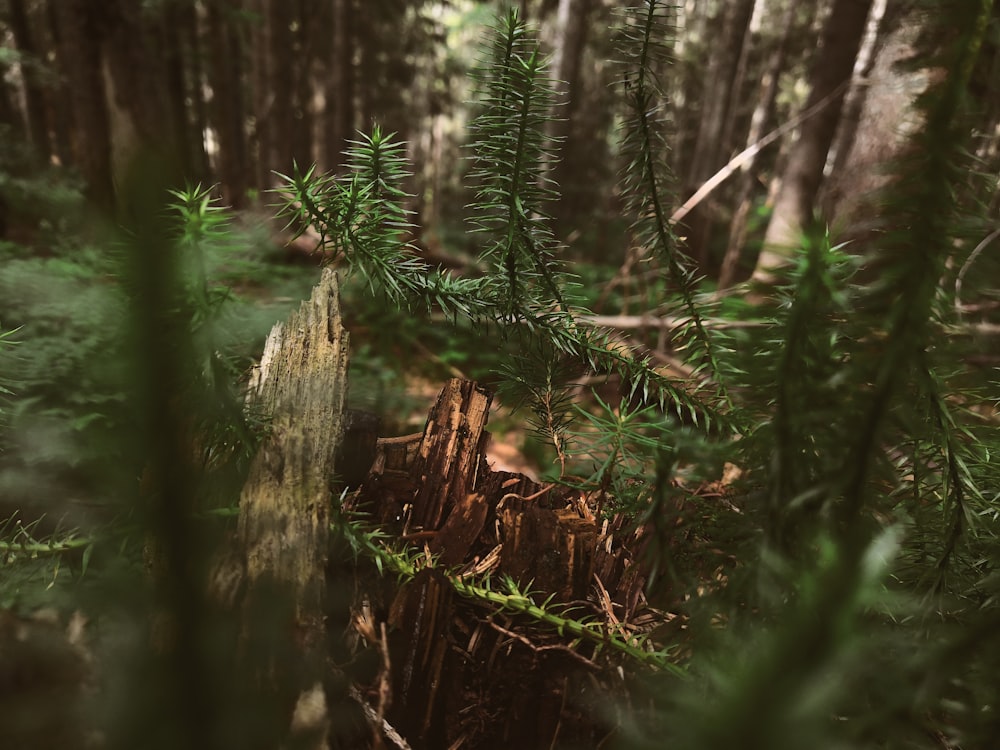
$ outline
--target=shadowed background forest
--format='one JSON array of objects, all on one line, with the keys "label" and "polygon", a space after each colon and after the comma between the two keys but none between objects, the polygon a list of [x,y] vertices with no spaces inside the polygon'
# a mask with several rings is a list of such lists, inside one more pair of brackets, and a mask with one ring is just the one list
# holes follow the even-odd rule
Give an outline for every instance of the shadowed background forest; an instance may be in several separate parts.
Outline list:
[{"label": "shadowed background forest", "polygon": [[[833,748],[840,747],[987,748],[1000,736],[998,562],[998,333],[1000,329],[1000,6],[990,0],[785,0],[433,2],[393,0],[0,0],[0,721],[17,747],[502,747],[515,718],[502,716],[516,687],[506,678],[462,691],[421,727],[408,719],[386,635],[371,623],[402,617],[388,589],[435,576],[471,601],[441,637],[457,653],[462,621],[488,623],[535,673],[547,649],[571,652],[591,670],[587,691],[559,693],[552,726],[537,716],[538,746]],[[353,505],[366,470],[344,463],[332,485],[325,696],[328,722],[320,737],[287,731],[304,684],[301,631],[292,638],[282,591],[260,612],[218,613],[202,581],[235,536],[240,495],[271,419],[244,396],[270,329],[309,296],[325,264],[337,269],[350,350],[348,406],[377,418],[381,438],[418,432],[444,381],[470,378],[495,391],[487,459],[498,470],[524,472],[627,550],[642,582],[626,606],[596,578],[587,615],[488,568],[472,584],[402,539],[393,540]],[[255,619],[269,659],[231,648]]]}]

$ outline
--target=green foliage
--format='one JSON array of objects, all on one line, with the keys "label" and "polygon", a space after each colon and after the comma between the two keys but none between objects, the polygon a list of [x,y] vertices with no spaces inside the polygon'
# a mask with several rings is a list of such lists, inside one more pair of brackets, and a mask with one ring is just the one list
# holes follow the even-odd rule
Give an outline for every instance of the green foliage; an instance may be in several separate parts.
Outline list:
[{"label": "green foliage", "polygon": [[650,254],[662,261],[679,299],[664,306],[669,313],[675,309],[685,317],[685,323],[673,336],[679,350],[695,344],[701,351],[697,356],[688,351],[688,360],[698,364],[696,372],[705,367],[719,390],[718,397],[728,403],[720,378],[721,373],[712,342],[703,322],[708,306],[705,301],[695,299],[697,282],[693,268],[681,249],[670,222],[669,194],[673,181],[667,158],[666,128],[660,117],[664,102],[658,83],[659,74],[670,60],[669,46],[674,34],[674,26],[677,10],[673,4],[659,0],[647,0],[641,6],[627,10],[617,47],[622,57],[622,79],[629,116],[623,126],[621,152],[626,164],[622,171],[621,187],[626,209],[634,220],[632,231],[636,241]]},{"label": "green foliage", "polygon": [[[316,175],[314,169],[282,176],[287,194],[280,212],[301,231],[311,225],[332,259],[343,258],[351,270],[358,269],[390,303],[439,309],[448,316],[463,316],[477,324],[494,323],[497,335],[544,342],[543,347],[521,346],[526,350],[573,358],[597,374],[615,374],[627,382],[631,394],[672,408],[703,428],[725,430],[729,421],[717,394],[704,398],[691,387],[661,374],[648,359],[624,352],[608,332],[582,325],[568,295],[570,279],[556,261],[544,205],[550,194],[544,164],[548,153],[543,125],[547,122],[548,83],[537,51],[521,19],[511,10],[495,32],[492,62],[481,80],[486,92],[484,110],[473,125],[479,192],[475,206],[477,226],[488,238],[482,252],[488,271],[479,278],[459,278],[425,267],[405,238],[409,225],[401,183],[406,174],[401,146],[376,127],[370,136],[362,135],[348,152],[349,171],[342,176]],[[521,363],[546,368],[546,361]]]},{"label": "green foliage", "polygon": [[946,73],[919,102],[924,121],[881,199],[885,228],[865,260],[877,278],[866,284],[856,278],[857,263],[822,237],[807,237],[795,270],[773,306],[757,311],[757,325],[738,335],[749,357],[731,362],[732,383],[757,425],[734,454],[735,461],[766,474],[766,486],[740,506],[748,522],[764,531],[757,559],[731,572],[727,589],[692,603],[693,623],[726,622],[699,637],[691,669],[701,690],[662,683],[659,715],[629,739],[632,746],[660,746],[667,735],[677,747],[909,747],[956,746],[981,746],[996,726],[996,689],[982,681],[997,660],[997,604],[990,594],[997,551],[995,493],[996,476],[987,459],[995,445],[995,427],[967,406],[996,400],[995,379],[983,378],[965,363],[965,335],[944,336],[953,308],[941,286],[947,259],[962,243],[967,139],[963,92],[989,15],[989,3],[971,3],[945,23],[928,20],[927,51]]},{"label": "green foliage", "polygon": [[[11,384],[3,379],[0,379],[0,429],[4,426],[7,412],[5,405],[9,397],[15,395],[10,388]],[[17,332],[16,330],[4,330],[0,326],[0,350],[8,349],[17,343],[15,336]]]},{"label": "green foliage", "polygon": [[369,137],[362,134],[347,152],[348,173],[339,179],[331,175],[316,176],[314,167],[303,173],[296,168],[292,176],[278,175],[284,180],[289,196],[281,208],[281,214],[302,231],[310,225],[319,233],[322,245],[333,261],[342,256],[352,269],[358,269],[375,289],[395,305],[408,305],[418,302],[427,307],[436,305],[448,314],[478,318],[484,310],[484,283],[475,279],[457,279],[442,272],[429,272],[425,264],[416,256],[404,233],[411,227],[403,201],[406,196],[401,184],[406,175],[402,145],[376,126]]},{"label": "green foliage", "polygon": [[545,65],[537,46],[515,9],[510,9],[495,33],[489,55],[477,76],[483,92],[480,112],[471,125],[476,167],[469,177],[478,184],[478,193],[472,209],[476,231],[484,233],[487,243],[480,256],[488,264],[499,290],[496,302],[501,319],[513,322],[523,318],[530,309],[553,301],[566,310],[562,289],[566,286],[554,259],[556,244],[545,207],[555,196],[547,173],[556,155],[544,132],[551,116],[553,98],[545,76]]},{"label": "green foliage", "polygon": [[[880,200],[883,225],[870,246],[846,249],[820,234],[803,238],[795,264],[764,304],[707,302],[669,224],[670,184],[658,78],[667,74],[676,8],[648,0],[625,14],[621,29],[623,95],[631,114],[622,131],[622,190],[635,242],[662,267],[660,312],[682,319],[671,339],[688,375],[672,375],[623,338],[593,325],[549,225],[556,145],[546,135],[552,112],[549,84],[535,38],[513,10],[500,17],[479,76],[481,98],[473,132],[474,237],[479,241],[479,266],[464,278],[428,266],[416,252],[404,146],[379,127],[353,141],[339,177],[296,168],[284,177],[282,215],[298,229],[315,231],[329,260],[346,266],[348,309],[373,296],[375,304],[351,315],[371,332],[352,373],[368,399],[407,413],[412,403],[386,398],[398,366],[385,352],[407,359],[420,347],[436,350],[439,366],[496,364],[502,400],[520,408],[557,457],[558,478],[632,520],[644,550],[650,604],[670,612],[670,627],[643,638],[534,596],[529,582],[444,575],[471,603],[555,630],[591,653],[613,652],[649,679],[651,712],[635,711],[625,746],[690,748],[987,747],[997,736],[1000,528],[996,374],[969,365],[976,341],[963,329],[956,281],[982,251],[967,230],[983,229],[968,189],[968,81],[992,11],[989,2],[966,3],[941,20],[929,18],[920,60],[943,71],[919,103],[923,121]],[[139,519],[115,520],[113,531],[32,519],[0,525],[0,555],[17,580],[0,598],[13,603],[34,584],[65,581],[67,568],[91,574],[98,558],[124,537],[135,562],[137,528],[167,526],[175,562],[187,559],[206,504],[225,517],[261,424],[245,417],[234,386],[242,366],[268,315],[220,282],[244,275],[238,230],[199,187],[175,192],[169,221],[150,209],[111,253],[84,246],[41,259],[19,248],[0,271],[0,318],[18,331],[0,333],[0,393],[12,398],[4,441],[5,491],[20,468],[19,497],[116,494],[133,501]],[[405,581],[435,562],[416,549],[390,547],[386,536],[334,503],[334,535],[348,550]],[[151,464],[162,496],[136,501],[135,478],[145,467]],[[618,378],[620,393],[578,396],[597,375]],[[42,482],[53,469],[82,471],[88,481]],[[176,452],[175,442],[195,449],[195,465]],[[420,315],[439,314],[431,334]],[[475,357],[488,336],[490,355]]]},{"label": "green foliage", "polygon": [[[94,548],[103,564],[121,553],[122,528],[128,526],[134,538],[140,528],[131,514],[137,479],[144,470],[134,398],[136,373],[128,324],[136,298],[122,258],[131,239],[99,234],[90,242],[64,240],[41,254],[11,245],[0,269],[0,317],[18,327],[0,335],[0,364],[6,400],[0,406],[0,499],[0,543],[6,580],[19,583],[3,592],[9,604],[23,606],[38,599],[29,590],[32,585],[44,587],[55,569],[60,583],[70,584],[87,570]],[[283,307],[266,307],[232,293],[231,285],[265,273],[263,247],[238,229],[209,197],[209,190],[199,187],[173,193],[170,213],[163,216],[168,252],[177,260],[179,284],[172,303],[191,346],[195,388],[188,403],[192,430],[199,434],[200,501],[228,505],[240,487],[259,426],[244,414],[237,382]],[[155,344],[167,346],[167,332],[159,328]],[[303,278],[297,287],[305,291],[311,282]],[[134,557],[140,545],[128,546]]]},{"label": "green foliage", "polygon": [[[524,586],[505,575],[497,582],[487,577],[475,583],[460,575],[447,575],[446,579],[460,595],[496,610],[523,616],[575,639],[570,646],[575,648],[583,641],[595,647],[595,654],[605,649],[628,656],[637,663],[678,676],[687,674],[676,664],[673,649],[657,650],[649,647],[647,638],[605,625],[593,619],[577,616],[571,607],[552,604],[553,594],[540,603],[530,589],[530,584]],[[364,517],[345,513],[338,509],[335,520],[331,527],[333,533],[344,540],[355,556],[365,556],[373,561],[380,575],[393,574],[401,581],[409,581],[421,570],[435,568],[434,562],[423,553],[410,548],[393,548],[384,534],[377,529],[366,528]]]}]

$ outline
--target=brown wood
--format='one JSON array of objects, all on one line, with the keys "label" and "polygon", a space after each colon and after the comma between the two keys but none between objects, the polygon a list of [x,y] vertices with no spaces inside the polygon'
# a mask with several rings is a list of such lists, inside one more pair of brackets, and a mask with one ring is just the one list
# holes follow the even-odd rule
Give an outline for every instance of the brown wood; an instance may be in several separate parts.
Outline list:
[{"label": "brown wood", "polygon": [[393,685],[396,725],[408,738],[428,747],[445,747],[441,742],[445,735],[443,704],[441,693],[445,660],[449,650],[446,636],[453,613],[453,589],[439,570],[425,569],[407,586],[400,590],[390,612],[389,623],[395,629]]},{"label": "brown wood", "polygon": [[[412,748],[507,748],[515,745],[597,747],[615,731],[606,714],[598,710],[612,693],[622,700],[624,690],[613,653],[576,642],[529,618],[456,595],[448,575],[490,573],[494,590],[502,590],[505,576],[555,613],[572,606],[575,614],[623,626],[639,615],[651,620],[643,593],[646,575],[641,559],[642,534],[632,532],[623,519],[601,524],[578,491],[537,483],[521,474],[491,471],[484,457],[490,434],[485,429],[491,395],[475,383],[453,379],[444,386],[420,435],[378,439],[371,473],[350,502],[380,521],[383,534],[395,535],[423,560],[434,560],[434,568],[423,567],[411,582],[394,586],[388,595],[391,656],[380,680],[391,679],[392,695],[386,718]],[[382,692],[376,685],[369,690],[371,704],[383,705]]]},{"label": "brown wood", "polygon": [[462,500],[456,503],[439,531],[428,544],[430,551],[438,556],[440,564],[447,567],[456,566],[464,562],[483,529],[490,509],[485,497],[478,493],[470,493]]},{"label": "brown wood", "polygon": [[485,389],[470,381],[452,379],[446,384],[429,414],[418,454],[414,463],[413,473],[420,481],[413,503],[412,523],[425,530],[438,530],[449,509],[465,498],[475,485],[488,435],[484,430],[492,397]]}]

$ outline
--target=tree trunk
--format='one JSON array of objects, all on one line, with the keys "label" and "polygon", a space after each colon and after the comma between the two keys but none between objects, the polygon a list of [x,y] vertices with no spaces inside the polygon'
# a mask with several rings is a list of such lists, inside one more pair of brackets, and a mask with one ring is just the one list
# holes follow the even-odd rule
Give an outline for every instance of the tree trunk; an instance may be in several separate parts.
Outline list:
[{"label": "tree trunk", "polygon": [[212,2],[208,7],[208,23],[211,57],[212,121],[218,140],[217,175],[222,185],[223,199],[234,208],[242,208],[246,198],[248,169],[245,132],[243,126],[244,112],[242,67],[243,53],[237,20],[231,16],[237,10],[228,3]]},{"label": "tree trunk", "polygon": [[272,103],[269,109],[269,129],[270,141],[267,162],[268,168],[289,174],[294,156],[295,121],[294,100],[294,63],[292,51],[294,40],[292,29],[292,6],[285,0],[270,0],[268,25],[270,30],[270,77],[268,83],[268,95]]},{"label": "tree trunk", "polygon": [[[742,84],[736,77],[743,51],[743,45],[749,38],[747,28],[753,12],[754,0],[733,0],[710,25],[714,28],[714,35],[719,41],[715,46],[706,70],[704,86],[705,96],[694,154],[691,165],[686,193],[692,193],[716,172],[728,160],[730,144],[722,142],[727,122],[733,115],[729,108],[736,98],[735,93]],[[685,221],[689,247],[703,269],[708,265],[708,248],[713,218],[704,201]]]},{"label": "tree trunk", "polygon": [[828,176],[821,192],[821,204],[823,208],[823,215],[832,218],[836,212],[837,192],[835,188],[838,177],[842,175],[851,153],[871,84],[871,77],[876,61],[879,47],[884,46],[888,24],[882,24],[887,8],[887,0],[874,0],[872,11],[870,15],[856,65],[851,88],[846,98],[841,119],[825,170]]},{"label": "tree trunk", "polygon": [[62,48],[60,58],[63,65],[62,73],[67,79],[75,126],[73,134],[74,161],[86,181],[88,198],[99,208],[108,212],[113,209],[114,193],[111,172],[111,149],[105,91],[99,42],[98,8],[87,0],[61,0],[53,2],[62,34]]},{"label": "tree trunk", "polygon": [[67,84],[67,77],[60,72],[66,69],[66,62],[62,57],[65,51],[63,36],[55,1],[51,0],[45,4],[46,23],[48,34],[47,52],[54,62],[53,66],[58,74],[58,83],[53,86],[52,94],[48,100],[49,108],[48,117],[51,128],[52,150],[59,163],[63,165],[73,164],[72,144],[72,133],[74,129],[73,110],[70,101],[71,93]]},{"label": "tree trunk", "polygon": [[315,107],[312,84],[314,60],[318,52],[317,45],[323,43],[320,38],[323,31],[319,23],[321,19],[312,7],[314,3],[309,0],[300,0],[295,4],[294,13],[293,80],[291,84],[294,93],[293,108],[293,124],[292,159],[305,169],[316,160],[313,149],[313,124],[315,117]]},{"label": "tree trunk", "polygon": [[[137,157],[144,161],[152,158],[170,172],[165,181],[172,186],[180,186],[185,178],[184,165],[179,156],[168,90],[160,30],[164,23],[164,8],[144,8],[129,0],[105,0],[101,4],[104,24],[101,48],[112,153],[112,167],[117,186],[122,187],[125,173],[132,169]],[[131,201],[132,197],[119,189],[118,196],[120,207]]]},{"label": "tree trunk", "polygon": [[336,272],[327,268],[309,300],[283,324],[276,325],[269,336],[260,365],[250,380],[251,403],[271,417],[269,433],[254,459],[241,496],[238,536],[246,564],[246,587],[241,645],[245,658],[252,663],[257,684],[276,697],[275,707],[285,705],[281,699],[292,699],[293,711],[283,718],[305,747],[323,747],[330,723],[323,684],[328,677],[325,599],[331,494],[337,449],[340,442],[347,386],[348,335],[342,325]]},{"label": "tree trunk", "polygon": [[50,147],[48,125],[46,114],[46,96],[42,82],[43,59],[31,29],[25,0],[9,0],[9,13],[8,18],[12,35],[18,50],[21,54],[21,71],[23,76],[27,119],[27,130],[33,147],[41,159],[48,160],[50,156]]},{"label": "tree trunk", "polygon": [[886,165],[899,156],[917,122],[913,105],[916,99],[926,88],[928,81],[927,69],[907,70],[901,65],[915,54],[916,26],[905,21],[888,35],[878,52],[868,76],[867,94],[858,114],[855,134],[849,149],[839,160],[839,168],[831,175],[826,200],[838,232],[856,239],[871,231],[876,217],[872,194],[885,185],[889,178],[885,170]]},{"label": "tree trunk", "polygon": [[728,119],[730,103],[733,99],[733,88],[743,83],[735,78],[755,0],[736,0],[719,13],[710,23],[709,33],[718,40],[713,49],[705,72],[702,107],[700,125],[689,175],[688,182],[695,189],[719,168],[720,154],[725,151],[727,144],[721,143],[720,138]]},{"label": "tree trunk", "polygon": [[592,0],[560,0],[557,15],[557,32],[551,68],[557,103],[552,114],[554,118],[550,134],[555,139],[561,141],[561,159],[553,165],[554,179],[562,187],[560,200],[555,213],[557,234],[565,236],[576,215],[579,198],[573,194],[588,189],[582,176],[587,165],[578,145],[578,130],[574,125],[582,94],[581,65],[593,4]]},{"label": "tree trunk", "polygon": [[[676,57],[672,74],[663,79],[667,88],[667,103],[670,121],[674,129],[674,145],[670,154],[670,167],[679,179],[684,179],[690,174],[695,146],[699,131],[703,77],[702,60],[709,54],[707,45],[702,41],[708,37],[708,29],[711,19],[707,17],[709,2],[694,3],[690,11],[684,10],[683,21],[685,33],[679,35],[674,46]],[[687,188],[685,183],[681,191]]]},{"label": "tree trunk", "polygon": [[174,140],[177,145],[178,159],[183,166],[185,175],[194,180],[202,181],[208,177],[203,156],[203,135],[194,113],[202,97],[200,85],[200,64],[196,40],[195,8],[193,2],[171,3],[165,7],[160,31],[162,44],[167,96]]},{"label": "tree trunk", "polygon": [[[779,27],[781,34],[769,57],[762,79],[745,146],[750,147],[759,142],[773,124],[780,76],[784,69],[791,39],[797,27],[794,18],[799,6],[792,1],[786,5]],[[754,193],[756,154],[742,168],[734,214],[730,225],[728,245],[719,274],[718,289],[724,289],[732,284],[746,239],[747,223]]]},{"label": "tree trunk", "polygon": [[326,164],[329,169],[335,169],[342,163],[342,154],[355,129],[354,78],[354,37],[353,33],[354,11],[352,0],[333,0],[333,40],[328,49],[328,61],[329,71],[325,98],[327,103],[327,122],[325,146]]},{"label": "tree trunk", "polygon": [[5,66],[0,65],[0,125],[5,126],[5,132],[11,136],[24,135],[24,125],[23,120],[14,103],[14,93],[7,83]]},{"label": "tree trunk", "polygon": [[180,6],[178,23],[188,52],[187,69],[187,90],[192,102],[188,117],[190,130],[189,145],[191,149],[190,158],[194,174],[208,176],[212,173],[205,144],[205,136],[208,126],[208,112],[203,91],[206,77],[204,71],[206,56],[200,34],[196,3],[192,2]]},{"label": "tree trunk", "polygon": [[790,255],[800,242],[800,234],[812,223],[814,203],[821,183],[828,152],[836,132],[844,99],[862,40],[872,0],[835,0],[822,32],[819,49],[810,72],[810,94],[805,105],[805,111],[816,110],[802,125],[797,142],[793,145],[785,170],[780,177],[781,185],[754,274],[754,280],[766,284],[773,282],[773,272],[788,263]]},{"label": "tree trunk", "polygon": [[255,168],[253,183],[259,189],[268,188],[270,181],[271,110],[273,102],[270,94],[271,66],[270,18],[268,11],[268,0],[249,0],[251,11],[256,15],[252,33],[251,90],[253,121],[252,136],[250,146],[251,158]]}]

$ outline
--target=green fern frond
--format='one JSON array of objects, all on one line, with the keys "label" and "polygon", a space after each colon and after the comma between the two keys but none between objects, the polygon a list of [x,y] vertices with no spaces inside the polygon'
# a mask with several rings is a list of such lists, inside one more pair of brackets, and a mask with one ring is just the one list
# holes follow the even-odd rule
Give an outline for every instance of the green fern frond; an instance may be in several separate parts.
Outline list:
[{"label": "green fern frond", "polygon": [[847,439],[842,430],[846,421],[844,411],[851,402],[840,373],[846,365],[849,334],[845,329],[849,308],[848,282],[856,264],[843,252],[842,246],[830,247],[828,235],[806,237],[806,252],[799,255],[789,279],[791,287],[778,293],[784,299],[779,308],[786,310],[779,322],[784,334],[772,349],[778,353],[773,371],[774,397],[771,440],[773,444],[770,478],[771,538],[787,551],[798,535],[792,532],[793,516],[823,505],[832,486],[832,473],[838,469],[839,446]]},{"label": "green fern frond", "polygon": [[[682,677],[687,676],[687,671],[678,664],[673,649],[651,649],[644,637],[621,631],[594,620],[571,617],[572,609],[553,605],[551,596],[537,604],[528,585],[524,588],[508,576],[503,576],[496,587],[489,576],[476,583],[457,575],[447,575],[447,580],[458,594],[505,612],[522,615],[551,628],[563,636],[570,636],[586,641],[599,650],[603,648],[619,653],[656,670]],[[377,530],[368,530],[355,518],[342,518],[330,527],[334,533],[348,538],[352,550],[373,559],[380,574],[392,573],[404,582],[412,579],[421,569],[428,567],[427,558],[422,552],[405,547],[389,547]]]},{"label": "green fern frond", "polygon": [[730,411],[727,404],[714,393],[701,391],[701,381],[681,382],[659,370],[649,357],[638,356],[627,350],[606,331],[579,325],[573,315],[559,310],[549,310],[523,322],[527,327],[545,337],[556,350],[575,357],[596,374],[617,374],[628,387],[627,399],[639,398],[643,403],[655,403],[662,409],[670,409],[705,432],[742,431],[741,416]]},{"label": "green fern frond", "polygon": [[502,319],[511,321],[523,318],[530,307],[554,303],[564,308],[565,275],[554,259],[557,243],[551,230],[547,206],[557,196],[548,174],[556,153],[545,128],[552,121],[553,94],[538,45],[515,9],[510,10],[495,30],[490,52],[476,76],[482,90],[481,110],[470,125],[475,165],[470,177],[477,182],[478,192],[471,208],[475,230],[485,235],[487,244],[480,256],[487,262],[499,293],[497,302]]},{"label": "green fern frond", "polygon": [[331,263],[340,256],[367,279],[372,290],[382,293],[396,306],[422,305],[427,308],[438,308],[448,315],[460,315],[475,320],[488,318],[491,310],[489,280],[457,277],[431,268],[417,255],[408,237],[412,231],[411,212],[404,206],[409,196],[402,187],[407,175],[405,145],[375,124],[370,135],[360,134],[346,151],[347,172],[340,178],[330,175],[316,175],[315,166],[304,172],[296,167],[291,176],[279,174],[285,185],[279,192],[287,195],[279,211],[300,234],[310,226],[316,231]]},{"label": "green fern frond", "polygon": [[629,216],[633,217],[632,231],[637,242],[662,261],[679,297],[678,312],[688,320],[688,325],[677,330],[674,338],[680,349],[696,347],[700,353],[687,352],[694,364],[703,359],[723,400],[729,402],[721,367],[716,357],[715,346],[703,321],[703,304],[696,300],[697,276],[672,229],[669,210],[670,188],[674,182],[665,157],[669,150],[666,140],[667,125],[663,118],[663,96],[658,78],[671,59],[670,44],[675,32],[676,6],[662,0],[646,0],[638,6],[627,9],[617,48],[621,56],[622,82],[629,115],[622,127],[621,151],[625,164],[621,176],[622,193]]}]

